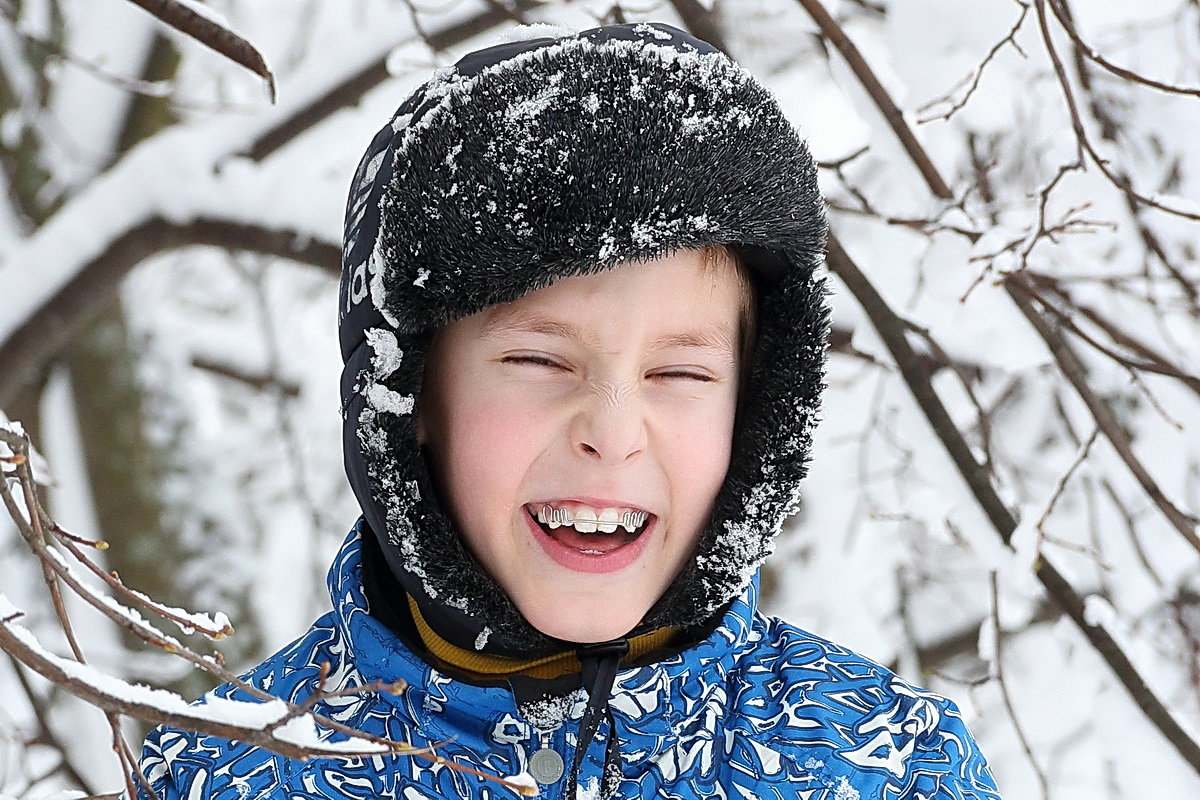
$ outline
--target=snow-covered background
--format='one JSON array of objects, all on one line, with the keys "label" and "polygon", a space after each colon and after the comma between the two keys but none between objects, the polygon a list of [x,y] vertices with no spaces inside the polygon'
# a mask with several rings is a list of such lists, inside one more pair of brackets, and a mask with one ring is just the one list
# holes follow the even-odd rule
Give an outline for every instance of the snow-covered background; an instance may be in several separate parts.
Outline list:
[{"label": "snow-covered background", "polygon": [[[0,408],[30,430],[49,465],[47,497],[54,519],[77,534],[113,542],[103,557],[129,584],[174,605],[228,613],[238,633],[218,645],[236,672],[300,634],[326,604],[323,570],[357,513],[341,468],[336,327],[337,251],[348,181],[368,140],[414,86],[467,51],[498,41],[517,18],[580,29],[616,19],[714,25],[724,47],[770,87],[814,149],[837,240],[894,311],[913,324],[908,339],[932,372],[932,385],[1019,526],[1007,549],[922,413],[867,314],[837,277],[829,389],[802,512],[784,533],[764,580],[768,610],[874,658],[961,704],[1007,798],[1190,798],[1200,796],[1200,776],[1152,724],[1072,620],[1043,591],[1032,570],[1042,557],[1055,565],[1194,742],[1200,739],[1200,554],[1194,546],[1200,502],[1200,224],[1195,220],[1200,174],[1200,8],[1193,0],[1038,0],[775,0],[518,2],[514,0],[217,0],[206,7],[263,53],[279,85],[274,106],[259,78],[120,0],[0,0]],[[66,788],[113,792],[123,785],[103,715],[4,658],[0,666],[0,794],[44,796]],[[1096,421],[1000,279],[1022,269],[1078,329],[1062,331],[1139,464],[1181,517],[1172,525]],[[107,674],[196,696],[210,679],[170,654],[139,647],[91,609],[69,604],[81,646]],[[36,562],[12,526],[0,522],[0,589],[50,650],[66,653]],[[815,25],[810,6],[823,5],[856,46],[953,195],[939,200],[851,67]],[[1040,22],[1044,21],[1089,145],[1104,159],[1112,180],[1083,154]],[[1172,89],[1113,74],[1087,52]],[[135,747],[143,728],[127,720]]]}]

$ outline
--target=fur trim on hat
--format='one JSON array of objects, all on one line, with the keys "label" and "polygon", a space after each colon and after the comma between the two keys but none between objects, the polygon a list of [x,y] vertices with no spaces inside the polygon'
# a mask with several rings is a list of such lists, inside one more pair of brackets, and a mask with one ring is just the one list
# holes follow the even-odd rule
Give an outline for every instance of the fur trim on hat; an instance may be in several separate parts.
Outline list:
[{"label": "fur trim on hat", "polygon": [[666,24],[610,25],[565,38],[524,40],[473,53],[410,96],[364,158],[348,205],[341,332],[347,364],[343,380],[347,469],[357,495],[394,571],[414,596],[447,609],[469,630],[489,630],[497,651],[530,653],[561,649],[563,644],[535,630],[465,547],[439,499],[416,440],[415,408],[431,333],[438,326],[539,289],[560,278],[608,270],[628,260],[655,258],[680,249],[730,243],[773,254],[783,268],[759,283],[758,336],[728,473],[695,557],[651,611],[645,626],[699,626],[742,591],[767,555],[785,519],[796,511],[819,411],[829,319],[825,280],[819,273],[826,225],[812,157],[770,93],[745,70],[714,48]]}]

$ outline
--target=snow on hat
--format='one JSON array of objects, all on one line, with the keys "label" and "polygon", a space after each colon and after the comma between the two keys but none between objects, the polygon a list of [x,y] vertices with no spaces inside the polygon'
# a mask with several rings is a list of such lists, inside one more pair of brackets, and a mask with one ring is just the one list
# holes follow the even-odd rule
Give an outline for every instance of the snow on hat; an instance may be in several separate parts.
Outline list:
[{"label": "snow on hat", "polygon": [[562,650],[562,643],[535,630],[468,550],[436,496],[432,477],[417,442],[414,410],[434,328],[568,277],[610,269],[628,260],[656,258],[678,249],[733,243],[750,267],[759,290],[758,333],[728,473],[695,556],[647,616],[641,629],[701,626],[742,591],[767,555],[785,519],[796,511],[819,411],[829,320],[825,281],[818,271],[827,232],[813,159],[770,92],[744,69],[712,46],[667,24],[611,24],[572,35],[515,40],[470,53],[417,89],[374,138],[353,180],[346,216],[339,332],[345,365],[342,381],[345,459],[350,482],[391,570],[424,610],[458,632],[467,647],[483,632],[491,653],[530,654]]}]

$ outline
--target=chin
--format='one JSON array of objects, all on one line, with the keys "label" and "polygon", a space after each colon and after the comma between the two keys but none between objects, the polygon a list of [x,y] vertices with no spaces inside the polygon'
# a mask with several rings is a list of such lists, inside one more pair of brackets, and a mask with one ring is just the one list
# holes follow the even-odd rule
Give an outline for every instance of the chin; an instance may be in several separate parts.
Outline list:
[{"label": "chin", "polygon": [[543,602],[536,605],[533,614],[521,609],[522,613],[532,625],[546,635],[566,641],[584,644],[604,642],[622,637],[638,625],[646,610],[602,608],[590,605],[586,608],[575,609],[568,603]]}]

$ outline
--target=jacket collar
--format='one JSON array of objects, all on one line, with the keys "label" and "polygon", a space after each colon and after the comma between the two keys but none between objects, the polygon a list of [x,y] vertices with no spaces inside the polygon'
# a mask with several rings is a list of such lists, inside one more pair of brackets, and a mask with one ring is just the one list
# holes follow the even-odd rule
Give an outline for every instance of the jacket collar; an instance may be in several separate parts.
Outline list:
[{"label": "jacket collar", "polygon": [[[618,672],[610,701],[616,723],[632,732],[665,736],[673,727],[713,711],[714,704],[722,701],[727,676],[733,672],[742,654],[762,638],[756,625],[759,584],[757,574],[744,592],[732,602],[713,631],[697,644],[650,664],[623,668]],[[454,680],[420,658],[385,625],[370,614],[362,583],[362,524],[361,520],[348,534],[330,568],[327,581],[333,605],[335,624],[347,643],[347,656],[365,681],[404,679],[409,687],[400,696],[380,695],[419,721],[430,725],[435,733],[441,727],[429,712],[441,705],[448,683],[454,683],[455,703],[477,711],[480,724],[495,710],[520,715],[512,689],[504,684],[481,686]],[[577,718],[583,712],[578,702],[565,719]]]}]

